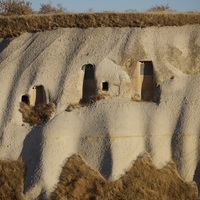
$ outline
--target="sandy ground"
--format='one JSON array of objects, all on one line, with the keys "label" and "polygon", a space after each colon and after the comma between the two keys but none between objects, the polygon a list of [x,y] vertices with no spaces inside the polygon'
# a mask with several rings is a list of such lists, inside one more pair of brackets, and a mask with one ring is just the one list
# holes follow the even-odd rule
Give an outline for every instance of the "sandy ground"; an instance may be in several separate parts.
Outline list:
[{"label": "sandy ground", "polygon": [[[13,39],[0,40],[0,83],[1,87],[0,110],[0,132],[1,136],[0,153],[1,159],[8,159],[17,160],[20,156],[26,162],[27,172],[25,179],[25,192],[28,199],[34,199],[42,193],[46,193],[47,199],[56,185],[63,166],[68,157],[75,153],[81,154],[86,161],[91,167],[100,171],[103,176],[110,180],[116,180],[129,168],[138,155],[146,151],[150,153],[156,166],[161,167],[172,159],[176,162],[180,174],[187,181],[195,180],[199,175],[199,130],[200,90],[199,86],[200,76],[199,72],[200,50],[200,26],[195,24],[190,26],[154,28],[117,28],[59,29],[54,31],[31,34],[27,33]],[[22,95],[29,93],[32,86],[43,84],[49,101],[56,104],[56,113],[49,122],[43,125],[33,128],[23,123],[21,114],[18,110]],[[66,107],[71,103],[78,103],[82,97],[82,89],[84,73],[81,69],[83,65],[92,62],[96,67],[96,75],[99,83],[106,80],[118,87],[125,85],[122,93],[110,93],[107,98],[80,109],[76,109],[71,112],[65,112]],[[160,85],[160,97],[158,103],[131,101],[131,75],[137,62],[144,59],[148,59],[153,61],[157,85]]]}]

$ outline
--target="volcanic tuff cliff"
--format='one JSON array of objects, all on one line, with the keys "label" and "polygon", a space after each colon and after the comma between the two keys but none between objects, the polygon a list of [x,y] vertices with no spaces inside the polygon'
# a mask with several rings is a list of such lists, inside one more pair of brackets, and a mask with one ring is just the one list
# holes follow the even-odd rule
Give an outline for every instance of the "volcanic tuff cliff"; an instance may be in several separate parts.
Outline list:
[{"label": "volcanic tuff cliff", "polygon": [[[199,130],[200,90],[199,86],[200,76],[200,25],[186,25],[181,27],[117,28],[90,28],[86,29],[72,28],[61,29],[39,33],[26,33],[16,38],[0,40],[0,83],[1,87],[0,110],[0,130],[1,136],[0,155],[1,159],[17,159],[21,156],[26,163],[27,169],[25,180],[25,192],[29,199],[35,198],[44,192],[49,196],[57,182],[63,165],[67,158],[73,154],[81,154],[90,166],[100,171],[106,178],[111,180],[119,178],[139,154],[146,151],[150,153],[157,167],[161,167],[172,159],[176,162],[179,172],[186,181],[196,180],[199,175]],[[30,93],[32,86],[43,85],[48,102],[53,102],[56,106],[56,111],[49,122],[33,128],[23,122],[21,113],[19,111],[19,104],[23,95]],[[157,100],[147,101],[134,101],[132,87],[135,80],[133,75],[138,62],[144,60],[152,61],[155,84],[159,89],[159,95]],[[95,68],[95,73],[97,88],[101,90],[101,82],[108,82],[113,90],[106,89],[104,99],[92,103],[87,106],[69,112],[65,111],[69,104],[78,104],[82,98],[84,74],[82,67],[86,64],[92,64]]]}]

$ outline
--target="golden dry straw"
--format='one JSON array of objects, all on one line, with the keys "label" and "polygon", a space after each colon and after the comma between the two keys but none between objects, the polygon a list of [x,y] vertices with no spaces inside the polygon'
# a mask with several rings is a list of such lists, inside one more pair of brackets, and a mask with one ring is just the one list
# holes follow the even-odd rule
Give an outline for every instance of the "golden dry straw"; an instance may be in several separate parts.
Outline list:
[{"label": "golden dry straw", "polygon": [[200,12],[184,12],[186,13],[178,12],[130,12],[125,13],[111,12],[104,12],[100,13],[69,13],[51,14],[41,15],[37,14],[29,15],[16,16],[0,17],[0,38],[3,38],[17,36],[25,32],[36,32],[55,29],[59,27],[67,28],[71,28],[75,27],[77,28],[102,27],[144,27],[155,26],[159,27],[166,26],[182,26],[188,24],[200,24]]}]

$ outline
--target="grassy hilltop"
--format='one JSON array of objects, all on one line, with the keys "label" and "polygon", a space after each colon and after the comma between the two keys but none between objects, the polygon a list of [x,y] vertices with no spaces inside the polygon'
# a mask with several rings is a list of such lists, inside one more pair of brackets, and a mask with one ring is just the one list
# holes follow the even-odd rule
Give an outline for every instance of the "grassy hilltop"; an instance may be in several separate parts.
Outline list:
[{"label": "grassy hilltop", "polygon": [[55,29],[59,27],[66,28],[70,28],[77,27],[75,28],[104,27],[142,27],[142,28],[150,26],[162,27],[163,26],[182,26],[188,24],[200,24],[200,12],[189,12],[185,13],[177,12],[128,12],[124,13],[110,12],[104,12],[102,13],[72,13],[44,14],[23,15],[17,16],[6,16],[0,17],[0,38],[3,38],[17,36],[25,32],[36,32]]}]

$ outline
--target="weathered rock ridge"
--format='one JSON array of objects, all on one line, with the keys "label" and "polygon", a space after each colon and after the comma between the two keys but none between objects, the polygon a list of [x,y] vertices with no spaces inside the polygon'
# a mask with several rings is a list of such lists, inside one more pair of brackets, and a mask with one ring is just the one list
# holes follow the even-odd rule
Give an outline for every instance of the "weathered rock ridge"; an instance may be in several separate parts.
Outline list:
[{"label": "weathered rock ridge", "polygon": [[[174,160],[182,177],[188,181],[197,181],[200,173],[199,164],[199,145],[200,129],[199,122],[200,100],[199,75],[200,63],[200,25],[190,25],[181,27],[143,28],[116,28],[60,29],[53,31],[33,34],[27,33],[16,38],[1,40],[0,45],[0,83],[1,87],[0,110],[0,132],[1,136],[0,151],[0,159],[17,159],[21,156],[27,167],[27,173],[25,179],[25,191],[28,198],[33,199],[45,192],[48,197],[57,183],[63,165],[68,157],[74,154],[81,154],[91,167],[100,171],[107,179],[114,180],[118,178],[127,170],[138,155],[146,151],[152,156],[154,164],[158,167],[163,167],[169,160]],[[32,128],[27,125],[23,125],[21,114],[18,110],[22,95],[29,93],[34,85],[43,85],[46,91],[47,101],[55,103],[56,107],[56,113],[49,122],[40,126]],[[160,88],[160,95],[158,101],[154,102],[132,101],[132,85],[134,81],[133,74],[137,64],[140,60],[150,60],[153,64],[156,83]],[[97,89],[104,81],[108,82],[112,90],[108,90],[106,98],[79,109],[75,109],[70,112],[64,111],[69,104],[78,104],[82,97],[84,73],[82,66],[89,63],[95,65],[95,74],[97,81]]]}]

